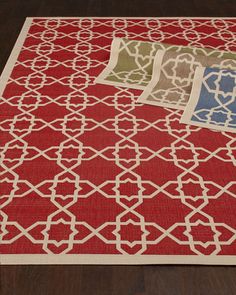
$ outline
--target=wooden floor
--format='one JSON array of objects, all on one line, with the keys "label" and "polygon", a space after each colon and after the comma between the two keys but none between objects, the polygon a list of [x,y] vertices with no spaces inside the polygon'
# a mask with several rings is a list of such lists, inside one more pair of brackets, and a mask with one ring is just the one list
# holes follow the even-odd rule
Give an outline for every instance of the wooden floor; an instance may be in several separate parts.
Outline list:
[{"label": "wooden floor", "polygon": [[[236,267],[190,266],[74,266],[1,266],[0,273],[0,295],[92,295],[194,295],[236,295]],[[0,0],[0,73],[3,68],[23,24],[25,17],[30,16],[236,16],[236,0]]]}]

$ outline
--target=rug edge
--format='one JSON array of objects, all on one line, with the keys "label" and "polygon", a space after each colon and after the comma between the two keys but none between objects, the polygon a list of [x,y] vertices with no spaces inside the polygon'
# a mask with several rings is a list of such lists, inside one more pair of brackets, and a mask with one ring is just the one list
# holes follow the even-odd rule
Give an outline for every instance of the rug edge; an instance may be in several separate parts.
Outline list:
[{"label": "rug edge", "polygon": [[64,19],[82,19],[86,18],[101,19],[114,19],[118,18],[123,19],[156,19],[154,18],[163,19],[206,19],[204,20],[208,19],[212,20],[213,19],[224,19],[231,20],[229,19],[236,20],[236,16],[234,17],[230,17],[214,16],[210,17],[204,16],[206,17],[199,16],[195,17],[183,16],[174,16],[170,17],[154,16],[150,17],[150,16],[107,16],[76,16],[78,17],[72,16],[74,17],[66,16],[33,16],[29,17],[26,17],[26,19],[49,19],[53,18]]},{"label": "rug edge", "polygon": [[80,264],[96,265],[100,264],[101,265],[151,265],[165,264],[182,265],[190,264],[191,265],[236,265],[236,257],[227,255],[223,255],[219,256],[215,255],[210,256],[186,255],[133,255],[105,254],[52,254],[54,255],[46,254],[5,254],[1,256],[0,265],[15,265],[46,264],[75,264],[82,265]]},{"label": "rug edge", "polygon": [[0,96],[2,96],[9,78],[11,74],[17,60],[22,48],[27,36],[33,18],[26,18],[20,32],[16,41],[12,49],[5,65],[0,76]]}]

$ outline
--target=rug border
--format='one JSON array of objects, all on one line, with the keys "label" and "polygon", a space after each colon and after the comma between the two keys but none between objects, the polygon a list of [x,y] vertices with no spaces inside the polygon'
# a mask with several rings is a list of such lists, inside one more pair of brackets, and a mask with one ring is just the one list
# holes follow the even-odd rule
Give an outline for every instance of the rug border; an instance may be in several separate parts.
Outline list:
[{"label": "rug border", "polygon": [[179,265],[232,265],[236,265],[236,256],[223,255],[219,256],[215,255],[206,256],[202,255],[201,256],[195,255],[131,255],[114,254],[116,255],[108,254],[39,254],[6,254],[2,256],[0,264],[3,265],[20,265],[45,264],[43,265],[51,264],[60,265],[58,264],[97,265],[153,265],[164,264],[168,265],[172,264]]},{"label": "rug border", "polygon": [[202,16],[194,17],[187,17],[183,16],[177,17],[179,16],[167,17],[152,16],[154,17],[147,16],[131,17],[132,16],[127,17],[123,16],[111,16],[113,17],[106,16],[108,17],[103,16],[99,17],[100,16],[80,16],[76,17],[64,16],[46,16],[48,17],[42,16],[43,17],[36,16],[32,16],[30,17],[26,17],[26,19],[48,19],[52,18],[65,19],[82,19],[86,18],[99,19],[114,19],[118,18],[123,19],[156,19],[154,18],[163,19],[177,19],[175,18],[182,19],[230,19],[235,20],[236,16],[234,17],[216,17],[218,16],[210,17],[200,17]]},{"label": "rug border", "polygon": [[[236,256],[222,255],[201,256],[197,255],[130,255],[114,254],[116,255],[102,254],[53,254],[55,255],[47,254],[0,254],[0,265],[9,265],[50,264],[78,264],[107,265],[116,264],[125,265],[162,264],[169,264],[214,265],[236,265]],[[27,17],[17,39],[13,48],[0,77],[0,96],[2,95],[22,47],[27,35],[31,24],[34,19],[49,19],[53,18],[64,19],[81,19],[85,18],[102,19],[113,19],[117,18],[128,19],[155,19],[153,18],[165,19],[235,19],[235,17],[85,17],[56,17],[52,16],[50,17]]]}]

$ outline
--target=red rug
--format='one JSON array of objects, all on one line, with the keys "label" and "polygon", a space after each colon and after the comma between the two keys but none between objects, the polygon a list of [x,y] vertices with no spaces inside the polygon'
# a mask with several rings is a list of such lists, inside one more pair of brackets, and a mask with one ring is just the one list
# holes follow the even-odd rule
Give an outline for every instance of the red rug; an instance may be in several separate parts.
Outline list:
[{"label": "red rug", "polygon": [[236,51],[236,19],[184,18],[28,18],[25,24],[1,78],[1,98],[0,102],[1,118],[0,130],[1,148],[1,216],[0,247],[2,264],[53,263],[128,264],[170,263],[185,264],[236,264],[236,134],[213,131],[178,123],[183,111],[149,106],[135,103],[142,91],[95,84],[94,80],[104,68],[109,59],[110,45],[114,36],[140,40],[161,41],[168,43],[207,47]]}]

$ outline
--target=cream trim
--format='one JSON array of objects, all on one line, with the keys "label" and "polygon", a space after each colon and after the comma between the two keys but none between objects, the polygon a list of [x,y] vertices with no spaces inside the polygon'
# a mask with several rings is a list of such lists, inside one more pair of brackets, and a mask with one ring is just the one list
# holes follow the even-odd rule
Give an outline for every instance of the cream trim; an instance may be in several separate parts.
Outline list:
[{"label": "cream trim", "polygon": [[96,83],[102,83],[102,84],[106,82],[110,83],[110,81],[104,81],[105,78],[116,65],[118,60],[120,44],[121,43],[121,39],[119,38],[114,38],[111,44],[110,52],[110,56],[109,61],[105,68],[94,81]]},{"label": "cream trim", "polygon": [[184,106],[180,106],[169,103],[159,102],[145,100],[141,101],[139,101],[139,98],[137,102],[158,107],[162,107],[167,108],[178,110],[184,110],[185,108]]},{"label": "cream trim", "polygon": [[[147,103],[148,103],[146,99],[148,97],[152,90],[158,82],[160,78],[161,68],[162,61],[165,53],[165,50],[157,50],[156,54],[154,58],[152,73],[152,77],[150,81],[143,92],[138,99],[138,102]],[[156,105],[156,101],[155,104],[153,105]]]},{"label": "cream trim", "polygon": [[194,255],[121,255],[89,254],[56,254],[52,255],[46,254],[10,254],[6,255],[2,255],[1,260],[1,265],[26,264],[71,264],[106,265],[116,264],[121,265],[132,264],[130,265],[151,264],[190,264],[213,265],[236,265],[236,256],[212,255],[207,256],[201,255],[202,256]]}]

